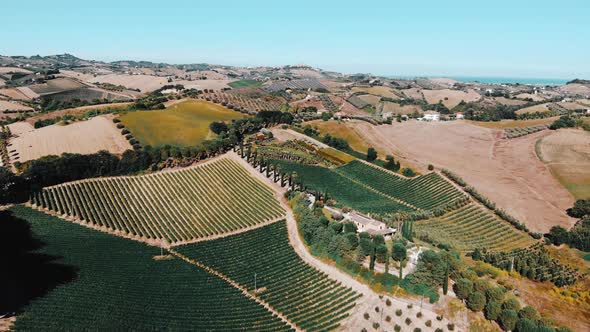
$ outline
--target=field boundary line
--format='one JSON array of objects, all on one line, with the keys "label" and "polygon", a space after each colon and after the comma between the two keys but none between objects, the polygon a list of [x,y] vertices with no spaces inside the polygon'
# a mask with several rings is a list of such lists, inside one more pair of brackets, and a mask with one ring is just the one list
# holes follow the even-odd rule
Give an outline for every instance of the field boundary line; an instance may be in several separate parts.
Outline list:
[{"label": "field boundary line", "polygon": [[386,197],[400,204],[414,209],[418,211],[427,211],[422,209],[418,208],[413,205],[393,196],[391,196],[380,191],[368,185],[350,177],[346,175],[342,172],[338,170],[337,169],[333,169],[333,171],[347,179],[355,183],[364,187],[369,190]]},{"label": "field boundary line", "polygon": [[167,249],[172,255],[177,257],[192,265],[194,265],[203,269],[209,273],[214,275],[220,278],[228,283],[235,288],[239,290],[247,297],[255,301],[261,305],[269,311],[274,314],[291,327],[297,331],[304,331],[289,320],[279,312],[275,310],[272,306],[263,300],[251,293],[244,287],[237,282],[220,272],[194,259],[191,259],[185,256],[171,248]]}]

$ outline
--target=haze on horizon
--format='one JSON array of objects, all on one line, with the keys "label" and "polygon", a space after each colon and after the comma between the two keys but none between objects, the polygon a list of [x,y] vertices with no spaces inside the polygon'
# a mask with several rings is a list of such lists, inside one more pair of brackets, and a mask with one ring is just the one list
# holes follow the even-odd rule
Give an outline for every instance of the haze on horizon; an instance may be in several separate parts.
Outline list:
[{"label": "haze on horizon", "polygon": [[436,1],[422,1],[418,3],[382,1],[348,3],[341,1],[302,1],[278,4],[274,1],[247,2],[230,0],[222,3],[185,1],[163,2],[134,0],[125,2],[104,0],[85,7],[77,1],[59,0],[48,3],[43,1],[3,3],[5,14],[0,32],[0,55],[44,55],[70,53],[82,58],[107,61],[122,60],[141,60],[172,63],[210,63],[241,66],[304,64],[345,73],[369,72],[381,75],[410,76],[471,76],[558,78],[590,78],[589,45],[590,27],[587,18],[590,8],[588,1],[511,1],[501,0],[493,2],[453,1],[449,4]]}]

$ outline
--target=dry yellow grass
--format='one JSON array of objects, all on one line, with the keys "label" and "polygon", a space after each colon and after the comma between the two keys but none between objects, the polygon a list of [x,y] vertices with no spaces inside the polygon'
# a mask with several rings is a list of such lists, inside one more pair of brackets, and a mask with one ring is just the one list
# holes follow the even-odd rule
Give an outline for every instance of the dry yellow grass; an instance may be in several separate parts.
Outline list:
[{"label": "dry yellow grass", "polygon": [[424,97],[429,104],[437,104],[440,100],[447,108],[451,109],[456,106],[462,101],[469,102],[476,101],[481,99],[481,95],[473,90],[471,89],[466,92],[459,90],[444,89],[440,90],[428,90],[424,89],[426,90],[422,90]]},{"label": "dry yellow grass", "polygon": [[66,126],[58,125],[52,125],[38,129],[21,132],[17,137],[10,140],[10,145],[8,148],[11,160],[13,163],[17,161],[22,162],[35,159],[48,155],[60,155],[63,153],[76,153],[87,154],[105,150],[116,154],[120,154],[132,147],[123,136],[109,117],[98,116],[90,120],[78,122]]},{"label": "dry yellow grass", "polygon": [[380,96],[372,95],[359,95],[358,98],[368,103],[375,108],[376,107],[379,105],[381,97]]},{"label": "dry yellow grass", "polygon": [[585,131],[573,129],[563,129],[555,132],[550,135],[543,138],[537,142],[536,149],[539,158],[547,164],[550,168],[552,173],[561,184],[577,199],[590,199],[590,133]]},{"label": "dry yellow grass", "polygon": [[[359,132],[354,129],[355,127],[354,125],[350,126],[345,122],[327,121],[317,120],[306,123],[316,128],[320,131],[322,135],[329,134],[335,137],[341,138],[347,140],[349,144],[352,149],[359,152],[366,153],[370,145],[368,145],[366,141]],[[380,156],[384,156],[383,151],[378,149],[377,150]]]},{"label": "dry yellow grass", "polygon": [[532,126],[542,125],[546,125],[550,124],[560,117],[551,117],[549,118],[540,119],[524,120],[505,120],[492,122],[476,121],[466,120],[465,122],[482,127],[486,128],[495,129],[518,128],[522,128]]},{"label": "dry yellow grass", "polygon": [[399,97],[395,92],[394,94],[394,90],[388,87],[380,86],[375,86],[373,87],[354,87],[353,86],[352,91],[357,92],[366,92],[366,93],[384,97],[395,98],[399,98]]},{"label": "dry yellow grass", "polygon": [[548,107],[546,106],[548,105],[546,102],[545,104],[541,104],[527,107],[519,109],[520,110],[516,111],[516,114],[533,113],[538,112],[542,113],[550,111]]}]

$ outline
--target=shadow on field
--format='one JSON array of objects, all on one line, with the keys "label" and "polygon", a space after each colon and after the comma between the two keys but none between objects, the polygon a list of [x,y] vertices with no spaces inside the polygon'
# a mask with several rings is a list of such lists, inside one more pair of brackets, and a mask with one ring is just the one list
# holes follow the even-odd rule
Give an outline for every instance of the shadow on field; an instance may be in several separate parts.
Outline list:
[{"label": "shadow on field", "polygon": [[57,262],[61,257],[53,256],[37,252],[43,248],[46,244],[35,238],[27,222],[12,215],[11,211],[0,211],[0,316],[20,312],[24,306],[34,299],[43,296],[57,286],[71,281],[76,278],[78,270],[76,267],[63,264]]}]

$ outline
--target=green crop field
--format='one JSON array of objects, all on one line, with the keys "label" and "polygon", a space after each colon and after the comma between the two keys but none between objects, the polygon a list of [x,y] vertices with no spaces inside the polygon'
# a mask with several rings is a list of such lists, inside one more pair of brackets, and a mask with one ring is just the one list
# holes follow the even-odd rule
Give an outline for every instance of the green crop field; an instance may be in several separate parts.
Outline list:
[{"label": "green crop field", "polygon": [[207,139],[213,138],[215,135],[209,129],[209,123],[217,121],[229,121],[235,119],[244,118],[243,114],[203,100],[189,100],[172,106],[164,110],[141,111],[131,112],[120,116],[121,123],[130,130],[133,135],[142,145],[161,146],[165,145],[182,146],[195,146]]},{"label": "green crop field", "polygon": [[228,158],[223,158],[206,164],[180,170],[140,176],[119,177],[104,179],[99,178],[45,188],[38,194],[33,197],[33,204],[70,216],[77,218],[94,225],[101,226],[143,239],[162,239],[170,243],[193,240],[209,236],[222,234],[282,217],[285,212],[274,197],[272,190],[250,175],[240,164]]},{"label": "green crop field", "polygon": [[305,184],[309,189],[323,192],[328,191],[328,195],[336,200],[338,204],[350,207],[359,211],[366,213],[392,213],[400,211],[410,212],[414,210],[407,206],[403,205],[380,193],[372,190],[367,187],[353,181],[334,170],[318,166],[305,165],[281,160],[277,161],[284,172],[296,172],[298,176],[303,178]]},{"label": "green crop field", "polygon": [[340,321],[346,317],[355,305],[355,301],[360,295],[345,287],[304,263],[289,244],[285,222],[281,221],[267,226],[229,237],[177,247],[174,249],[185,255],[217,270],[244,286],[250,291],[258,291],[258,296],[296,325],[306,331],[323,331],[335,329]]},{"label": "green crop field", "polygon": [[[287,325],[258,303],[246,297],[238,290],[225,281],[197,267],[178,259],[154,260],[153,256],[160,254],[160,250],[137,242],[94,231],[21,206],[11,208],[16,216],[27,221],[35,238],[43,243],[43,247],[30,255],[43,256],[45,261],[50,257],[55,257],[55,262],[77,269],[76,277],[50,290],[43,296],[32,300],[18,316],[13,329],[17,331],[64,331],[131,331],[179,330],[208,331],[212,330],[235,331],[243,330],[260,331],[285,331],[290,329]],[[50,278],[46,274],[38,278]]]},{"label": "green crop field", "polygon": [[466,196],[449,182],[436,173],[431,173],[410,179],[406,179],[369,165],[359,161],[353,161],[335,170],[347,177],[360,181],[377,190],[383,193],[409,203],[418,208],[426,210],[431,210],[442,207],[454,200],[459,199],[464,199]]},{"label": "green crop field", "polygon": [[239,80],[227,84],[233,88],[246,88],[259,87],[263,85],[263,82],[258,81],[254,80]]},{"label": "green crop field", "polygon": [[435,241],[451,245],[462,251],[469,251],[478,248],[499,251],[509,251],[515,249],[528,247],[534,244],[534,240],[527,234],[518,230],[492,213],[477,205],[472,203],[437,218],[433,218],[415,223],[415,230],[418,237],[427,236]]}]

